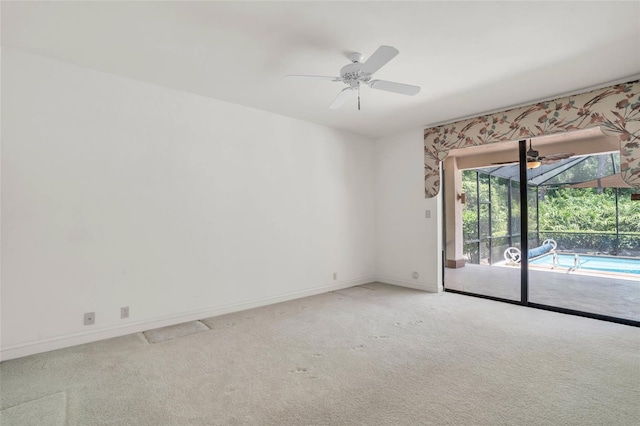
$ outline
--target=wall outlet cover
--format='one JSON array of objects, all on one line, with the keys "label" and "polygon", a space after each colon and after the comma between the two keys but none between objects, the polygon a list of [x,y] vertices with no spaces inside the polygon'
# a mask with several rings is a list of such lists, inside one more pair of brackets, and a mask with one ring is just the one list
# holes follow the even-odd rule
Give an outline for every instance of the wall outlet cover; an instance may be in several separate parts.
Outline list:
[{"label": "wall outlet cover", "polygon": [[84,313],[84,325],[91,325],[95,324],[95,312]]}]

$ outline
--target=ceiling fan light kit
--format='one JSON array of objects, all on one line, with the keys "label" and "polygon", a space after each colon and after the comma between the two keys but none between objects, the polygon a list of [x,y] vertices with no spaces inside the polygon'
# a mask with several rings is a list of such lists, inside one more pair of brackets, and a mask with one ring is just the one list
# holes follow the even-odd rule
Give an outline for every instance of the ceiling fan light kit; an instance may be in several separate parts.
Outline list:
[{"label": "ceiling fan light kit", "polygon": [[373,89],[380,90],[412,96],[420,92],[420,87],[411,85],[382,80],[372,80],[372,75],[393,58],[398,55],[399,51],[393,47],[389,46],[380,46],[366,62],[362,63],[363,55],[357,52],[351,53],[347,56],[352,63],[344,66],[340,71],[340,77],[319,76],[311,75],[288,75],[287,78],[304,78],[330,80],[336,82],[343,82],[349,86],[342,90],[330,105],[329,109],[335,109],[341,106],[356,93],[358,94],[358,110],[360,110],[360,88],[363,84]]}]

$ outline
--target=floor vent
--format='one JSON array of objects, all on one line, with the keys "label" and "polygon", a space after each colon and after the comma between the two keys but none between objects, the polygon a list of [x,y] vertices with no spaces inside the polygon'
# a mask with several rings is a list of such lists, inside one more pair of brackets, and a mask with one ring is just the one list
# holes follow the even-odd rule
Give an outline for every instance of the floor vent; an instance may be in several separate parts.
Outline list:
[{"label": "floor vent", "polygon": [[148,341],[151,343],[156,343],[171,340],[209,330],[209,328],[202,321],[192,321],[171,326],[164,327],[146,331],[143,333]]}]

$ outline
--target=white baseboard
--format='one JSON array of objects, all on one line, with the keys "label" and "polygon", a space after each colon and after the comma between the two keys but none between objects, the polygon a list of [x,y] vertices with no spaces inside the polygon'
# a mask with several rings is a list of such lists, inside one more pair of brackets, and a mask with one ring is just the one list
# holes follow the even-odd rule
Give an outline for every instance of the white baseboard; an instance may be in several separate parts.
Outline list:
[{"label": "white baseboard", "polygon": [[428,292],[438,293],[443,291],[442,285],[431,283],[421,283],[396,279],[388,277],[383,276],[379,276],[376,278],[377,282],[404,287],[421,290]]},{"label": "white baseboard", "polygon": [[35,354],[130,334],[191,321],[212,317],[259,307],[315,295],[369,283],[377,281],[375,277],[368,277],[304,290],[291,292],[279,295],[256,299],[252,299],[236,303],[206,308],[188,312],[115,326],[106,327],[88,332],[76,333],[7,347],[0,350],[0,362]]}]

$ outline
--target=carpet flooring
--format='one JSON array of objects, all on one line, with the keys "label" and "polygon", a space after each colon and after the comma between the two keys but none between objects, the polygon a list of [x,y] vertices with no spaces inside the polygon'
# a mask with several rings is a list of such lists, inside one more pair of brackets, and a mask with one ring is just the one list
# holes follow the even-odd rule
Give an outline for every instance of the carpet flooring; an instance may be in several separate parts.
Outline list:
[{"label": "carpet flooring", "polygon": [[474,425],[640,425],[640,329],[632,327],[448,293],[435,294],[375,283],[213,318],[202,319],[208,330],[152,343],[140,333],[3,362],[0,366],[0,425]]}]

